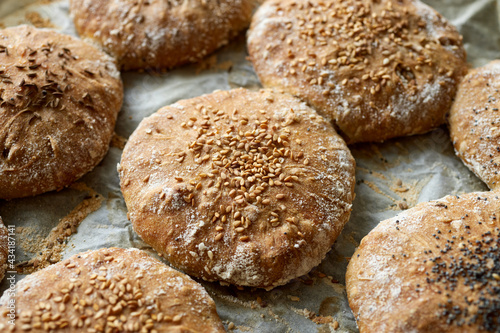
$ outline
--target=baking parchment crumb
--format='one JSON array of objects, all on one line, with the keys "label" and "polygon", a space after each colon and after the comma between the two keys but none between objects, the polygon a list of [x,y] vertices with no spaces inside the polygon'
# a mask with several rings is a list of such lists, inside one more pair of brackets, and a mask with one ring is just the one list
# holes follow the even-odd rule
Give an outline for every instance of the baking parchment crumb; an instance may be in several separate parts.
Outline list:
[{"label": "baking parchment crumb", "polygon": [[61,219],[57,226],[53,228],[46,238],[39,236],[34,236],[35,231],[34,228],[16,228],[22,238],[21,245],[25,250],[37,255],[28,261],[17,264],[16,269],[19,274],[30,274],[60,261],[68,239],[72,234],[76,233],[79,225],[89,214],[100,208],[105,198],[83,183],[74,183],[70,188],[88,193],[87,197],[71,211],[68,215]]}]

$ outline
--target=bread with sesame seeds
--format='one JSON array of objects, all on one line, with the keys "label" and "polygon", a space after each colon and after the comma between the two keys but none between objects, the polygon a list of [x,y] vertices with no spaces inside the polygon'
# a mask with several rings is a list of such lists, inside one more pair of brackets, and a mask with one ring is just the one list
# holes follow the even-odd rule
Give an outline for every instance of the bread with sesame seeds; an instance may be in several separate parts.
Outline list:
[{"label": "bread with sesame seeds", "polygon": [[36,195],[44,192],[61,189],[91,170],[100,162],[107,152],[113,132],[116,119],[122,103],[123,91],[121,79],[113,59],[97,49],[75,38],[52,31],[25,26],[0,30],[0,199],[9,199]]},{"label": "bread with sesame seeds", "polygon": [[466,73],[466,56],[460,34],[439,13],[417,0],[343,0],[333,1],[311,0],[269,0],[262,5],[254,16],[248,35],[248,48],[251,61],[264,87],[276,87],[299,97],[315,107],[318,112],[332,121],[347,143],[381,141],[396,137],[424,133],[444,123],[460,80]]},{"label": "bread with sesame seeds", "polygon": [[447,196],[439,200],[423,203],[390,219],[383,221],[364,238],[349,263],[346,275],[347,296],[361,333],[378,332],[413,332],[417,333],[430,332],[468,333],[500,331],[500,198],[497,192],[477,192],[456,196]]},{"label": "bread with sesame seeds", "polygon": [[355,163],[349,150],[330,124],[310,108],[292,96],[264,90],[254,93],[243,88],[229,91],[221,91],[188,100],[184,100],[163,108],[142,122],[130,138],[124,150],[119,168],[122,191],[134,229],[142,238],[175,266],[189,274],[211,281],[221,281],[237,285],[270,289],[306,273],[321,262],[348,220],[354,195],[354,175]]},{"label": "bread with sesame seeds", "polygon": [[225,44],[249,25],[255,0],[141,0],[137,1],[121,0],[102,1],[98,0],[70,0],[70,12],[74,20],[76,29],[81,37],[101,45],[104,50],[116,57],[124,70],[133,70],[150,68],[157,69],[171,68],[188,63],[196,62]]},{"label": "bread with sesame seeds", "polygon": [[215,304],[203,287],[185,275],[169,267],[140,250],[132,249],[107,248],[80,253],[28,276],[16,284],[15,296],[15,309],[16,315],[15,326],[10,324],[10,310],[8,306],[13,299],[8,290],[0,299],[0,331],[5,332],[110,332],[147,332],[151,333],[172,332],[212,333],[225,332],[224,328],[215,308]]},{"label": "bread with sesame seeds", "polygon": [[471,70],[460,84],[455,101],[450,112],[449,121],[450,133],[456,153],[468,167],[472,171],[492,189],[500,188],[500,96],[499,92],[500,86],[500,60],[496,60],[483,67]]},{"label": "bread with sesame seeds", "polygon": [[7,261],[9,253],[8,240],[8,230],[4,224],[1,217],[0,218],[0,281],[2,281],[4,277],[7,270],[8,264],[7,266]]}]

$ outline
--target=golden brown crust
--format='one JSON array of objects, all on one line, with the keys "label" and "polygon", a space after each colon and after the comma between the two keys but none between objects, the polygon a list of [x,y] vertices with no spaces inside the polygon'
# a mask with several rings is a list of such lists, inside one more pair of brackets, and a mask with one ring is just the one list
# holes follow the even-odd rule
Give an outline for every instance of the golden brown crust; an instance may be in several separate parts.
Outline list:
[{"label": "golden brown crust", "polygon": [[264,87],[277,87],[304,99],[335,124],[348,144],[365,141],[380,141],[399,136],[423,133],[443,123],[460,80],[466,72],[465,53],[460,35],[443,17],[426,5],[414,0],[360,0],[329,1],[313,0],[269,0],[262,5],[254,16],[248,35],[248,47],[251,60]]},{"label": "golden brown crust", "polygon": [[307,106],[291,96],[267,91],[251,92],[242,88],[230,91],[222,91],[187,100],[162,108],[154,115],[144,120],[130,138],[124,150],[120,167],[121,187],[135,231],[173,264],[189,274],[208,280],[224,281],[237,285],[272,288],[306,273],[323,259],[349,218],[354,192],[354,161],[344,142],[335,132],[331,125]]},{"label": "golden brown crust", "polygon": [[391,219],[383,221],[363,239],[348,266],[346,277],[348,299],[361,333],[374,332],[444,332],[468,333],[489,331],[497,333],[500,326],[500,201],[496,192],[468,193],[461,196],[448,196],[438,200],[420,204]]},{"label": "golden brown crust", "polygon": [[149,68],[169,68],[197,61],[226,43],[239,32],[248,26],[255,5],[253,0],[142,0],[138,1],[120,0],[101,1],[93,0],[70,0],[70,10],[77,30],[81,37],[90,39],[102,46],[106,51],[116,57],[124,70],[129,70]]},{"label": "golden brown crust", "polygon": [[500,96],[499,92],[500,86],[500,61],[496,60],[483,67],[471,70],[460,84],[455,102],[451,110],[449,120],[450,134],[457,154],[470,169],[492,189],[499,188],[500,182]]},{"label": "golden brown crust", "polygon": [[0,281],[2,281],[4,277],[7,270],[8,249],[8,231],[6,227],[3,223],[1,216],[0,218]]},{"label": "golden brown crust", "polygon": [[0,30],[0,181],[0,198],[7,199],[29,196],[63,188],[94,168],[106,154],[113,131],[117,115],[121,107],[123,92],[120,77],[112,58],[93,47],[77,39],[48,30],[43,30],[25,26]]},{"label": "golden brown crust", "polygon": [[8,312],[9,294],[5,293],[0,300],[0,328],[2,332],[46,332],[50,331],[67,332],[186,332],[196,333],[209,332],[224,332],[224,328],[216,312],[215,304],[203,287],[185,275],[152,258],[144,252],[136,249],[109,248],[82,253],[30,275],[17,283],[15,296],[17,316],[15,326],[9,324]]}]

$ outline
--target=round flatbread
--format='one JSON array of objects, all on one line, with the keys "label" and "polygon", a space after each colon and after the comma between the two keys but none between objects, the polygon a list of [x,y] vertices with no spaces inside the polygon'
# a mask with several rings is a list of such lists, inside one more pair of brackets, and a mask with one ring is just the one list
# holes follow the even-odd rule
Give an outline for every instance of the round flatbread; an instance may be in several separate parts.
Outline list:
[{"label": "round flatbread", "polygon": [[376,332],[444,332],[457,333],[498,332],[500,319],[500,199],[495,192],[465,194],[461,196],[447,196],[442,199],[421,204],[381,223],[365,237],[349,263],[346,278],[348,299],[361,333]]},{"label": "round flatbread", "polygon": [[211,281],[217,280],[243,286],[272,288],[304,274],[321,262],[348,220],[354,195],[354,161],[348,148],[329,123],[307,106],[291,96],[268,91],[252,92],[242,89],[221,91],[177,103],[160,109],[157,113],[142,121],[126,145],[119,168],[122,190],[135,231],[149,244],[168,259],[173,265],[192,275]]},{"label": "round flatbread", "polygon": [[8,291],[0,300],[0,328],[2,332],[94,332],[194,332],[220,333],[225,331],[221,321],[216,313],[215,304],[203,287],[185,275],[152,258],[144,252],[136,249],[128,249],[108,248],[81,253],[30,275],[17,283],[15,293],[15,326],[9,323],[11,311],[10,302],[14,300]]},{"label": "round flatbread", "polygon": [[499,188],[500,182],[500,97],[499,91],[500,87],[500,61],[496,60],[483,67],[471,70],[461,83],[455,101],[451,110],[449,120],[450,134],[457,154],[470,169],[492,189]]},{"label": "round flatbread", "polygon": [[466,56],[459,33],[439,13],[417,0],[356,0],[334,1],[310,0],[269,0],[262,5],[254,16],[248,35],[248,46],[250,58],[264,87],[276,87],[299,97],[315,107],[318,112],[332,121],[348,144],[357,142],[380,141],[395,137],[423,133],[443,123],[449,110],[459,82],[466,72]]},{"label": "round flatbread", "polygon": [[76,29],[82,38],[91,40],[100,45],[109,53],[116,57],[124,70],[132,70],[150,68],[159,69],[174,67],[199,60],[223,45],[249,25],[255,0],[142,0],[138,1],[120,0],[101,1],[97,0],[70,0],[70,12],[73,17]]},{"label": "round flatbread", "polygon": [[30,196],[65,187],[91,170],[100,162],[107,152],[118,113],[121,107],[123,95],[121,80],[113,59],[97,49],[77,39],[49,30],[40,30],[26,25],[0,30],[0,199],[9,199]]}]

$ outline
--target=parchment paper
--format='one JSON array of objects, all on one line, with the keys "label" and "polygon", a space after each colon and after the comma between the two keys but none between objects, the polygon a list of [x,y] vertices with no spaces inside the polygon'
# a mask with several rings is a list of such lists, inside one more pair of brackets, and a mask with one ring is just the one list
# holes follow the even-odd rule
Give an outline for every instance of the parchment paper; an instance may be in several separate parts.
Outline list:
[{"label": "parchment paper", "polygon": [[[357,162],[357,176],[356,198],[350,220],[340,237],[322,264],[307,275],[269,292],[247,288],[240,290],[234,287],[202,282],[216,302],[219,314],[226,326],[237,332],[357,332],[356,324],[347,302],[344,276],[348,260],[363,237],[382,220],[392,217],[402,210],[421,202],[439,198],[443,196],[488,189],[455,157],[446,126],[424,135],[392,140],[379,144],[359,144],[350,147]],[[96,169],[85,176],[72,188],[31,198],[0,202],[0,213],[5,223],[18,227],[16,254],[19,262],[25,261],[34,256],[25,245],[47,236],[52,229],[84,200],[96,195],[103,197],[102,204],[82,221],[76,233],[71,236],[63,254],[65,258],[82,251],[112,246],[141,248],[150,251],[149,247],[138,238],[126,216],[126,208],[120,190],[116,167],[122,152],[118,143],[110,148],[108,155]],[[187,98],[198,96],[218,89],[225,90],[241,86],[253,89],[259,88],[259,81],[246,57],[245,38],[243,33],[237,40],[202,62],[163,74],[147,73],[125,73],[123,77],[125,88],[125,100],[116,127],[117,138],[127,138],[143,118],[153,113],[162,106]],[[474,68],[496,58],[500,58],[500,32],[496,0],[426,0],[430,4],[457,26],[464,38],[469,61]],[[69,17],[67,1],[1,0],[0,5],[0,23],[9,26],[33,22],[29,14],[35,12],[61,32],[76,35],[73,25]],[[4,280],[2,291],[7,287]]]}]

